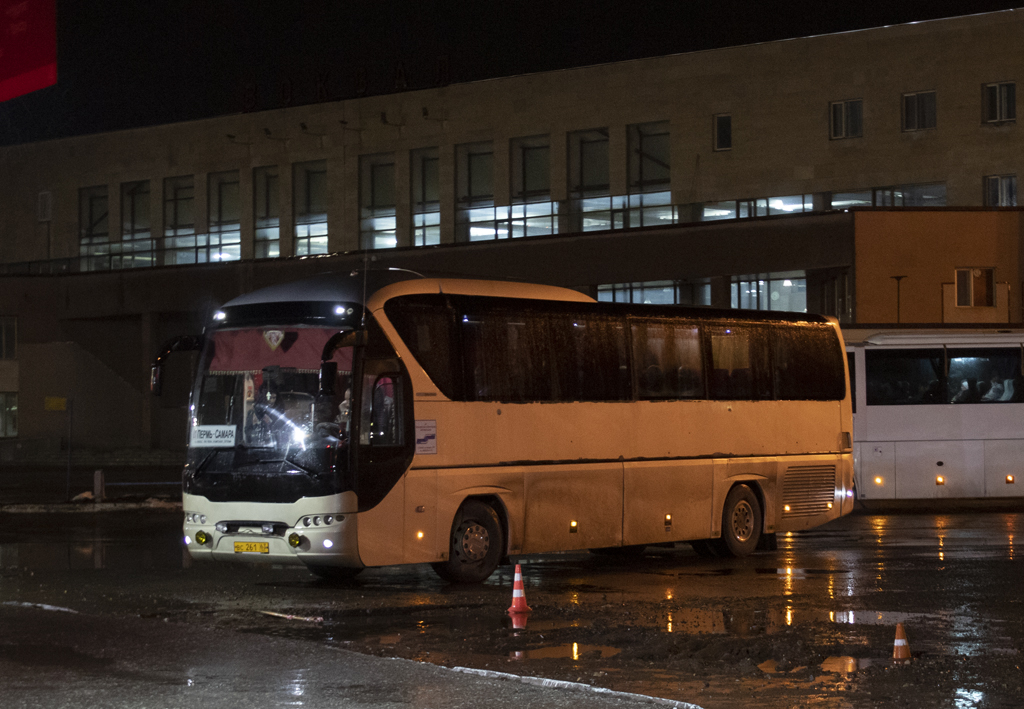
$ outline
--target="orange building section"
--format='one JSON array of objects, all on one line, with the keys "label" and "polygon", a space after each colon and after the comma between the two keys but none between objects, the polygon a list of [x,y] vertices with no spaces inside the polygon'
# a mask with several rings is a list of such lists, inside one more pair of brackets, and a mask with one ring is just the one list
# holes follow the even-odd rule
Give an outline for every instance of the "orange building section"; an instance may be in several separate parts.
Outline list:
[{"label": "orange building section", "polygon": [[[1022,323],[1021,280],[1021,261],[1022,220],[1020,210],[889,210],[855,211],[855,268],[856,322],[861,323]],[[995,303],[993,307],[956,308],[955,270],[995,268]],[[897,320],[897,281],[893,276],[905,276],[899,283],[899,316]]]}]

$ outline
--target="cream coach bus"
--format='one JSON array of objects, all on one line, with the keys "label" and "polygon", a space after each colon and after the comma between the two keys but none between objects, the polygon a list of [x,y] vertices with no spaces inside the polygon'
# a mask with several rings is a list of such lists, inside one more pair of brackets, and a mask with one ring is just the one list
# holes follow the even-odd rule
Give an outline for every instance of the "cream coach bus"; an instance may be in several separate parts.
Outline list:
[{"label": "cream coach bus", "polygon": [[600,303],[572,290],[519,283],[425,278],[408,272],[374,272],[327,275],[292,284],[272,286],[232,300],[219,311],[201,338],[172,341],[154,364],[154,389],[158,394],[161,362],[171,350],[203,348],[191,402],[190,443],[184,477],[185,542],[194,559],[302,564],[321,577],[346,577],[365,567],[426,562],[451,582],[482,581],[511,556],[566,550],[637,551],[645,546],[690,541],[699,552],[746,555],[781,532],[817,526],[853,509],[852,422],[844,346],[836,323],[814,316]]}]

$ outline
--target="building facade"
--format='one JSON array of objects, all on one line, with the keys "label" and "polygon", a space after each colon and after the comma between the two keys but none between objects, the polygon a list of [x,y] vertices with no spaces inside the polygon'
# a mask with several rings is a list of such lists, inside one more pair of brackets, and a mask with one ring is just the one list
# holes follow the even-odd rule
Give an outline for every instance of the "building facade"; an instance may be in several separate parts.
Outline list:
[{"label": "building facade", "polygon": [[1015,80],[1024,70],[1024,12],[1004,12],[619,63],[0,148],[0,443],[48,450],[65,445],[67,405],[117,414],[91,418],[71,437],[98,448],[137,447],[175,449],[184,444],[183,376],[157,406],[145,396],[149,362],[163,338],[201,327],[204,313],[239,292],[275,281],[367,262],[459,274],[519,278],[580,288],[601,299],[821,312],[846,322],[1021,322],[1020,228],[1016,180],[1024,155],[1016,120]]}]

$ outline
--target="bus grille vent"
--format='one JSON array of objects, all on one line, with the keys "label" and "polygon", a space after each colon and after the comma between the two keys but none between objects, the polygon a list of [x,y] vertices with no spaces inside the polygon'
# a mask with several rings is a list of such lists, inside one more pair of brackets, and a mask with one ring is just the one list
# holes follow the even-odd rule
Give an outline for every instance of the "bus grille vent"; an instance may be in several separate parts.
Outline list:
[{"label": "bus grille vent", "polygon": [[783,486],[783,518],[803,517],[819,515],[828,512],[830,503],[835,501],[835,485],[836,467],[832,466],[796,466],[788,468],[785,474]]}]

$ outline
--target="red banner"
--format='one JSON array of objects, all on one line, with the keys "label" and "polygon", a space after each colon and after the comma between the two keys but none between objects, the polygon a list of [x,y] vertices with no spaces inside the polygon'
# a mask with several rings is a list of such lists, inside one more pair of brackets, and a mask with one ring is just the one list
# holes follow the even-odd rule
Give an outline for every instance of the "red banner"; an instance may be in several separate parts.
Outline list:
[{"label": "red banner", "polygon": [[0,102],[57,84],[56,26],[56,0],[0,0]]}]

